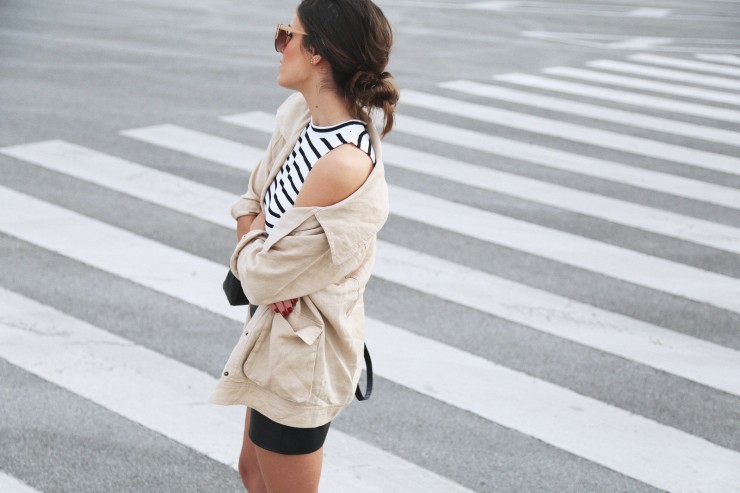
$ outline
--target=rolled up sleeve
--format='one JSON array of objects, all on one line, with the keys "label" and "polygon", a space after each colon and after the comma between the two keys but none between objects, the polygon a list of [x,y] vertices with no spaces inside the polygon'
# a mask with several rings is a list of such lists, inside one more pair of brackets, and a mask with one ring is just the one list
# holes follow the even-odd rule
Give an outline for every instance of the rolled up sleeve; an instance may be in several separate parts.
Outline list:
[{"label": "rolled up sleeve", "polygon": [[341,264],[335,264],[332,260],[330,246],[325,233],[314,217],[307,221],[315,225],[315,227],[297,229],[266,247],[267,234],[260,230],[254,230],[243,237],[231,257],[231,269],[240,280],[243,290],[252,304],[261,305],[307,296],[339,280],[352,271],[356,261],[354,257]]},{"label": "rolled up sleeve", "polygon": [[232,206],[230,211],[233,218],[237,219],[242,216],[249,215],[257,215],[261,210],[261,205],[260,196],[257,190],[262,190],[264,183],[267,179],[267,164],[270,152],[255,166],[250,175],[247,192],[240,197]]}]

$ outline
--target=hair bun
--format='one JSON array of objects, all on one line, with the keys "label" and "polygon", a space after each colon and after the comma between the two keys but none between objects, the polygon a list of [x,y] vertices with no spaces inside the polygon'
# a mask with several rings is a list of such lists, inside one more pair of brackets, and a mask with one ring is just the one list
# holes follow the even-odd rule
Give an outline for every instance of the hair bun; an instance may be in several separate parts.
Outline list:
[{"label": "hair bun", "polygon": [[393,83],[389,79],[393,76],[388,72],[372,72],[364,70],[358,70],[349,81],[347,87],[347,94],[361,108],[366,108],[369,110],[376,108],[383,110],[386,115],[391,115],[386,120],[386,124],[383,130],[383,134],[387,133],[391,128],[393,124],[393,118],[392,116],[399,98],[399,92]]},{"label": "hair bun", "polygon": [[391,75],[389,72],[385,72],[385,71],[379,74],[375,75],[376,81],[376,83],[382,83],[382,81],[391,77]]},{"label": "hair bun", "polygon": [[363,70],[358,70],[351,79],[349,84],[350,88],[354,90],[355,93],[363,92],[371,89],[382,83],[383,80],[390,77],[389,72],[376,73]]},{"label": "hair bun", "polygon": [[382,107],[384,101],[389,100],[394,106],[398,98],[395,86],[387,80],[393,77],[389,72],[373,72],[362,70],[358,70],[350,80],[347,88],[349,93],[359,102],[364,106],[371,107]]}]

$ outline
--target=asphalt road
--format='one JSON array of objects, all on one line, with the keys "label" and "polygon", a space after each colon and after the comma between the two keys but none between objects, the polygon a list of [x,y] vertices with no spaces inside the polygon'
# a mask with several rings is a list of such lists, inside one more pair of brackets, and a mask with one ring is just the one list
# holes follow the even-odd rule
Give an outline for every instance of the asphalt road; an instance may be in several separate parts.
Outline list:
[{"label": "asphalt road", "polygon": [[[352,405],[332,423],[321,490],[328,492],[449,492],[740,491],[740,14],[740,2],[726,1],[533,1],[380,1],[397,35],[390,70],[402,91],[398,125],[384,147],[392,215],[382,232],[375,272],[366,292],[367,336],[377,376],[372,400]],[[269,140],[270,118],[288,92],[275,84],[279,56],[272,48],[274,25],[291,19],[296,3],[280,1],[121,0],[117,2],[3,0],[0,11],[0,492],[243,492],[236,468],[244,408],[212,406],[205,400],[240,333],[242,311],[228,307],[218,285],[235,240],[227,207],[246,187],[250,167]]]}]

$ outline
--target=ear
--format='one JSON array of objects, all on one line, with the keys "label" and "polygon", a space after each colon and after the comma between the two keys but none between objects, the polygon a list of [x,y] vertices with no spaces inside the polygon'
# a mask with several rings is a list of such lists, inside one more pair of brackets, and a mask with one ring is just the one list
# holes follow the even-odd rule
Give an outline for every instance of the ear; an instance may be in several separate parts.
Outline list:
[{"label": "ear", "polygon": [[321,55],[318,54],[316,48],[312,46],[305,50],[305,53],[309,61],[312,65],[315,65],[319,63],[322,59]]}]

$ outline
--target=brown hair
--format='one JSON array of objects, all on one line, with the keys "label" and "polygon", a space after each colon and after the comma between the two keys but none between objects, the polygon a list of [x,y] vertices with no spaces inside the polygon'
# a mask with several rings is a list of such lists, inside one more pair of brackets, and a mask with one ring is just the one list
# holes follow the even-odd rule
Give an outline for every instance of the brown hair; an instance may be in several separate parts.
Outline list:
[{"label": "brown hair", "polygon": [[374,107],[382,110],[384,117],[383,137],[393,128],[395,108],[399,98],[399,92],[390,79],[392,75],[385,71],[389,58],[393,38],[391,26],[381,10],[370,0],[302,0],[296,12],[308,34],[303,37],[303,48],[324,57],[331,66],[333,79],[338,89],[350,103],[355,117],[361,118],[365,109],[369,113]]}]

